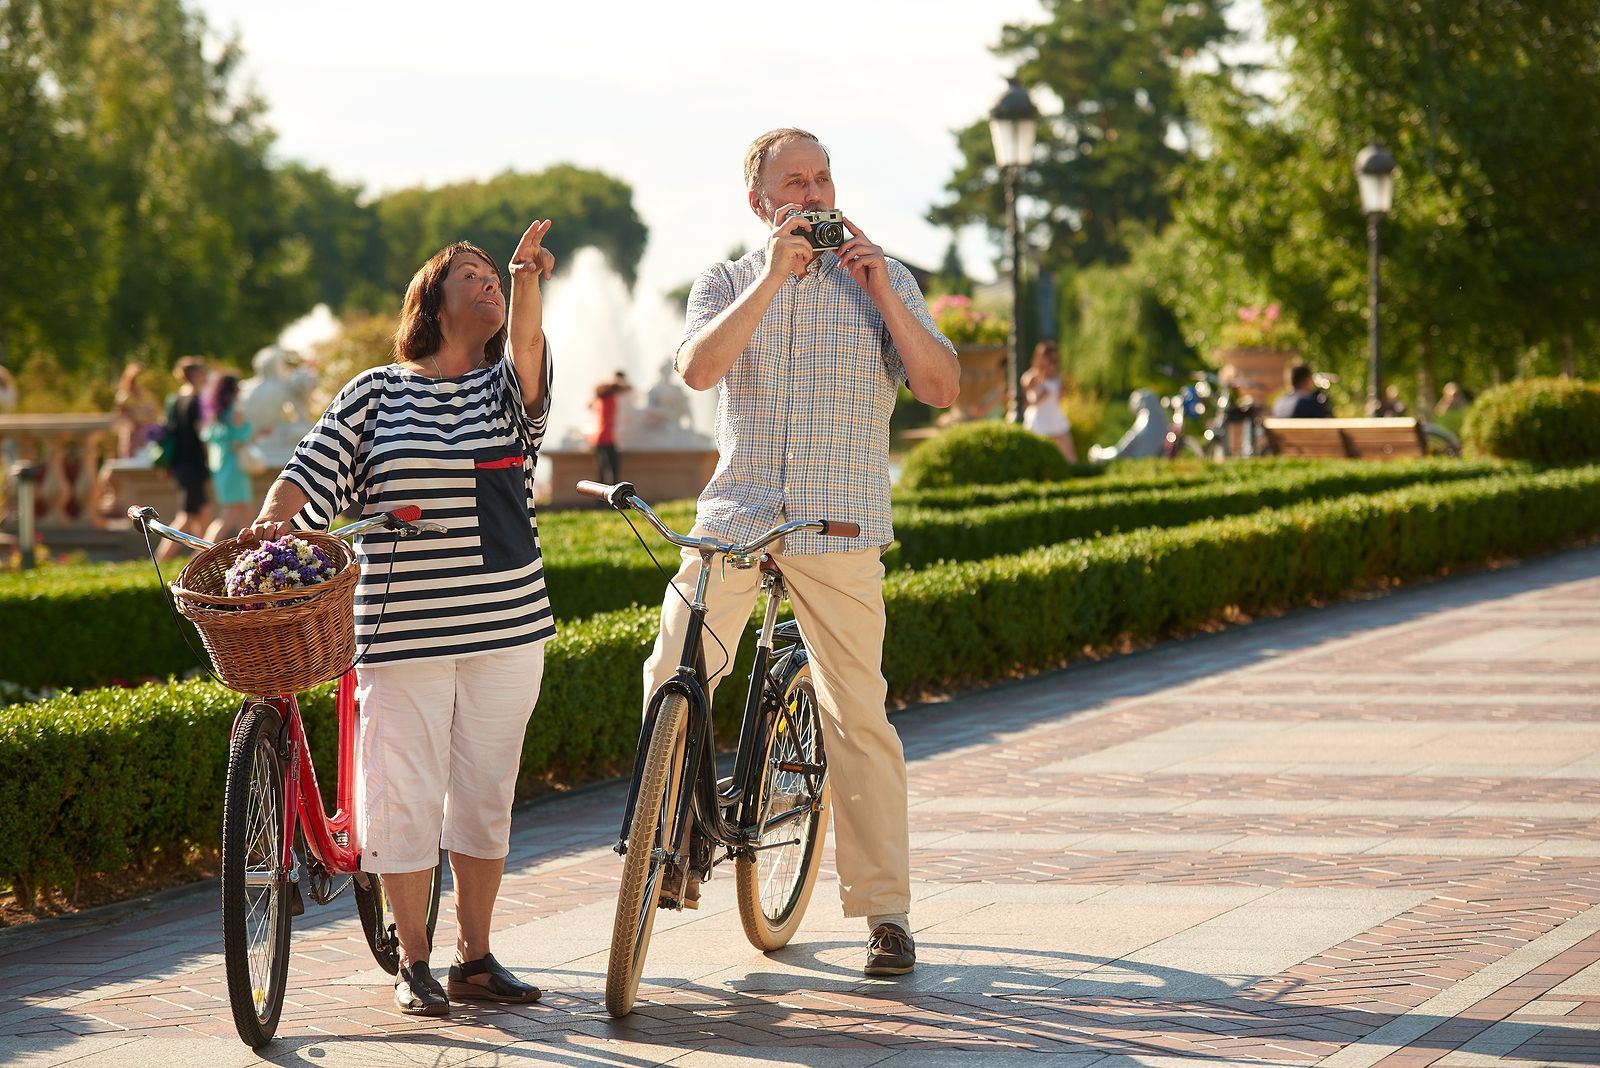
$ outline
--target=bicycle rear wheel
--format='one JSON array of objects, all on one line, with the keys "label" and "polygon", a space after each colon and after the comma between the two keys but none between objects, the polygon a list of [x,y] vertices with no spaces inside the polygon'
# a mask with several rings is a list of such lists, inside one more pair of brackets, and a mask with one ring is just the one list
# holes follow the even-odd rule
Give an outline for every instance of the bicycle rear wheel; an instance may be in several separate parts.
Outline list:
[{"label": "bicycle rear wheel", "polygon": [[809,662],[786,679],[778,715],[767,719],[758,752],[765,756],[757,803],[760,819],[760,839],[753,857],[740,857],[736,866],[737,897],[742,925],[751,944],[764,952],[785,946],[799,927],[814,887],[825,839],[829,797],[820,715]]},{"label": "bicycle rear wheel", "polygon": [[669,836],[674,822],[686,728],[688,700],[675,692],[662,701],[650,739],[627,841],[627,851],[619,889],[606,978],[606,1006],[611,1015],[621,1018],[632,1011],[656,914]]},{"label": "bicycle rear wheel", "polygon": [[[400,958],[400,946],[390,902],[378,873],[359,873],[354,877],[353,886],[358,913],[366,939],[376,961],[390,975],[397,974]],[[431,948],[440,906],[444,866],[447,862],[446,854],[442,851],[434,870],[426,926],[428,941]]]},{"label": "bicycle rear wheel", "polygon": [[280,718],[270,705],[252,704],[242,713],[230,746],[223,823],[222,872],[222,907],[225,968],[229,1000],[238,1035],[253,1048],[267,1044],[275,1032],[283,1004],[289,949],[290,913],[287,872],[281,853],[284,822],[285,772],[278,745]]}]

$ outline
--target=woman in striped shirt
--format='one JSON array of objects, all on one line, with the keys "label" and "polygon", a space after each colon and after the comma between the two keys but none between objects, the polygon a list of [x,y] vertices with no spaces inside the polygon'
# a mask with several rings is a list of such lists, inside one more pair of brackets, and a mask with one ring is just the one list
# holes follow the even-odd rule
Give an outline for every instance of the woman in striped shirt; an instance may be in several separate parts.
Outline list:
[{"label": "woman in striped shirt", "polygon": [[[289,532],[290,521],[323,529],[340,513],[369,514],[415,503],[449,533],[402,541],[385,531],[363,536],[356,547],[363,571],[356,599],[360,725],[356,814],[364,871],[382,873],[402,949],[394,999],[403,1013],[446,1016],[450,997],[515,1002],[534,1002],[541,992],[500,965],[489,952],[491,918],[509,843],[510,809],[525,729],[543,677],[543,642],[554,633],[535,524],[531,474],[549,410],[550,361],[542,326],[541,278],[550,278],[555,258],[541,246],[550,221],[530,224],[512,257],[509,314],[497,265],[488,252],[462,241],[431,257],[410,281],[395,338],[393,363],[364,371],[345,386],[299,446],[241,538],[272,539]],[[426,916],[431,878],[441,844],[450,853],[459,935],[448,995],[429,970]]]}]

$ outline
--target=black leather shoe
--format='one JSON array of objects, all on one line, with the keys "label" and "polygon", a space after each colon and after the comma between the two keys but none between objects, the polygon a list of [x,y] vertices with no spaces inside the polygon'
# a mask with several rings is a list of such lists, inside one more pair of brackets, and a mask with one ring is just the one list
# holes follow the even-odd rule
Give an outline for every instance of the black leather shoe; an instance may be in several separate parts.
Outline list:
[{"label": "black leather shoe", "polygon": [[[448,974],[450,997],[463,1000],[478,1000],[522,1004],[537,1002],[542,992],[537,986],[521,981],[488,953],[482,958],[469,962],[455,962],[450,968]],[[469,978],[477,975],[488,975],[488,982],[484,984],[472,983]]]},{"label": "black leather shoe", "polygon": [[867,960],[864,971],[867,976],[891,976],[907,974],[914,970],[916,960],[914,942],[911,935],[895,924],[883,923],[874,928],[869,939]]},{"label": "black leather shoe", "polygon": [[400,968],[397,975],[394,995],[396,1005],[403,1014],[422,1016],[447,1016],[450,1011],[449,1001],[443,988],[432,975],[426,962],[419,961]]}]

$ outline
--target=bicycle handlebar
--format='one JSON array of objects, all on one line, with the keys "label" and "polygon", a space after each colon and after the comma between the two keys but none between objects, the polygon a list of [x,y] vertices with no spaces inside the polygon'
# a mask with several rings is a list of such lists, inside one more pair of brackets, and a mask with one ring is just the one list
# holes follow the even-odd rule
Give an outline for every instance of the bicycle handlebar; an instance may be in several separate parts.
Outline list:
[{"label": "bicycle handlebar", "polygon": [[[421,533],[446,533],[448,528],[437,522],[421,520],[421,508],[415,505],[406,505],[387,512],[379,513],[329,532],[336,537],[350,539],[369,531],[381,528],[396,531],[402,538]],[[212,548],[215,543],[187,533],[159,522],[159,515],[153,507],[135,505],[128,508],[126,514],[131,521],[169,540],[200,550]]]},{"label": "bicycle handlebar", "polygon": [[634,485],[625,482],[609,485],[582,479],[575,487],[580,493],[604,501],[621,512],[630,508],[639,511],[666,540],[683,547],[709,549],[735,557],[747,556],[792,533],[804,530],[834,537],[851,538],[860,536],[860,525],[854,522],[826,520],[792,521],[773,528],[745,545],[736,545],[709,538],[695,539],[679,534],[666,525],[644,500],[636,494]]}]

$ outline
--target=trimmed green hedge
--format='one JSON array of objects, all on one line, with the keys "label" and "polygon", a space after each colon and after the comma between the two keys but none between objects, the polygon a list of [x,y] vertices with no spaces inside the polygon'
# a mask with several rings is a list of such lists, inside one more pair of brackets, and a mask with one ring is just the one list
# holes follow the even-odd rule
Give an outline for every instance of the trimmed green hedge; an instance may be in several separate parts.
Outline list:
[{"label": "trimmed green hedge", "polygon": [[1091,493],[1131,492],[1143,489],[1175,488],[1224,482],[1245,482],[1278,476],[1286,472],[1331,466],[1329,460],[1277,457],[1222,464],[1184,457],[1173,460],[1129,460],[1101,466],[1093,473],[1059,481],[1022,480],[1000,483],[916,490],[896,487],[893,500],[896,507],[960,509],[1036,499],[1063,499]]},{"label": "trimmed green hedge", "polygon": [[904,698],[935,687],[997,678],[1056,665],[1084,647],[1103,646],[1124,637],[1146,639],[1199,624],[1234,606],[1252,612],[1327,598],[1382,579],[1415,577],[1498,556],[1525,556],[1577,538],[1600,536],[1600,466],[1526,476],[1509,475],[1472,481],[1408,487],[1370,496],[1364,494],[1161,530],[1152,528],[987,560],[948,564],[889,576],[885,585],[890,617],[884,669],[893,695]]},{"label": "trimmed green hedge", "polygon": [[1280,468],[1245,482],[1209,482],[1187,487],[1163,487],[1105,494],[1070,494],[1059,499],[1043,494],[1031,499],[961,511],[908,508],[895,514],[897,543],[886,557],[886,566],[916,569],[941,560],[973,560],[1081,538],[1147,527],[1175,527],[1202,520],[1361,492],[1375,493],[1406,485],[1481,478],[1505,471],[1505,465],[1492,462],[1465,463],[1454,460],[1424,460],[1388,463],[1359,463],[1347,461],[1308,468]]},{"label": "trimmed green hedge", "polygon": [[1589,463],[1600,460],[1600,384],[1557,378],[1536,378],[1517,381],[1485,391],[1472,405],[1463,421],[1461,434],[1465,448],[1471,455],[1485,455],[1553,464]]},{"label": "trimmed green hedge", "polygon": [[[1285,461],[1216,466],[1220,474],[1169,476],[1165,468],[1130,468],[1127,484],[1097,479],[987,487],[914,497],[924,506],[896,504],[895,524],[899,542],[885,559],[889,567],[921,567],[940,559],[975,559],[1096,534],[1151,525],[1166,526],[1362,490],[1375,491],[1411,482],[1479,477],[1505,468],[1495,462],[1432,461],[1385,464]],[[28,687],[90,686],[197,672],[202,665],[180,636],[149,562],[51,569],[0,578],[0,632],[9,636],[0,646],[0,679]],[[547,584],[561,626],[603,611],[658,604],[666,581],[621,518],[610,511],[552,513],[540,520]],[[668,574],[677,568],[677,553],[634,517]],[[671,504],[663,517],[682,530],[693,524],[693,503]],[[953,510],[951,505],[991,500],[997,492],[1006,503]],[[184,624],[196,650],[200,641]],[[1086,494],[1086,484],[1106,491]]]},{"label": "trimmed green hedge", "polygon": [[[1600,466],[1532,474],[1513,474],[1352,496],[1163,530],[1147,529],[976,562],[946,564],[888,576],[885,586],[888,626],[884,669],[893,698],[1060,665],[1083,649],[1190,628],[1235,606],[1249,612],[1324,598],[1383,579],[1413,577],[1501,555],[1523,555],[1600,533]],[[7,814],[8,832],[0,838],[0,878],[21,886],[70,885],[75,873],[113,869],[131,859],[217,838],[226,745],[234,698],[212,684],[199,682],[129,690],[107,690],[0,709],[0,810]],[[549,647],[543,692],[526,740],[519,791],[533,792],[554,775],[568,781],[615,772],[631,761],[642,694],[642,662],[655,635],[656,609],[633,609],[566,625]],[[746,642],[738,673],[718,691],[718,730],[732,730],[751,653]],[[333,715],[325,687],[306,719],[318,752],[326,753]]]}]

